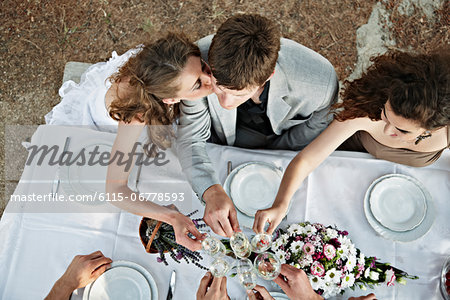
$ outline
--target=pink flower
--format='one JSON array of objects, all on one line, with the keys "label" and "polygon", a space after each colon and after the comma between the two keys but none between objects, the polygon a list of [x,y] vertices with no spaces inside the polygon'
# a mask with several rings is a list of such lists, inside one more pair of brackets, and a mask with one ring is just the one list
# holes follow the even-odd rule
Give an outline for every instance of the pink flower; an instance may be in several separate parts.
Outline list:
[{"label": "pink flower", "polygon": [[305,254],[310,255],[314,254],[315,248],[313,244],[309,243],[305,243],[303,246],[303,250]]},{"label": "pink flower", "polygon": [[358,270],[358,272],[356,276],[355,275],[355,279],[361,278],[360,277],[364,271],[364,265],[360,264],[357,264]]},{"label": "pink flower", "polygon": [[393,286],[396,279],[395,273],[392,268],[391,269],[386,271],[385,273],[386,277],[386,281],[385,281],[387,284],[387,286]]},{"label": "pink flower", "polygon": [[325,269],[323,265],[320,262],[316,261],[312,264],[311,269],[311,273],[314,275],[322,277],[325,273]]},{"label": "pink flower", "polygon": [[326,258],[329,260],[333,259],[336,255],[336,250],[334,246],[329,244],[327,244],[324,246],[324,250],[323,252]]}]

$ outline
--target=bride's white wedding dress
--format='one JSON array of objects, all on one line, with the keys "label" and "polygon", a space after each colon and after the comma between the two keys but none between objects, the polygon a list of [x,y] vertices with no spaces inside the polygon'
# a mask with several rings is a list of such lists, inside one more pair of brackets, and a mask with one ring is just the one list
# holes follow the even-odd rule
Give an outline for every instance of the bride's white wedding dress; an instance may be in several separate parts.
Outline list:
[{"label": "bride's white wedding dress", "polygon": [[114,51],[111,58],[106,62],[97,63],[91,66],[83,73],[79,85],[71,80],[64,82],[59,91],[61,98],[61,102],[54,107],[45,117],[46,124],[56,125],[83,125],[90,126],[102,131],[108,131],[113,132],[117,131],[117,122],[110,117],[105,104],[105,97],[106,93],[111,86],[111,82],[107,78],[115,73],[130,57],[138,52],[140,47],[130,50],[120,56]]}]

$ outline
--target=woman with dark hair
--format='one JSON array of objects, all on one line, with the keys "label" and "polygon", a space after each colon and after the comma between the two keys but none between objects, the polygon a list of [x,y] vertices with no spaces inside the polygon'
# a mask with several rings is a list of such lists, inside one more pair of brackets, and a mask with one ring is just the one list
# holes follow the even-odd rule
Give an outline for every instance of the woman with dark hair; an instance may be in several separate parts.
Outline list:
[{"label": "woman with dark hair", "polygon": [[256,215],[253,228],[254,232],[262,232],[267,221],[270,225],[267,230],[271,234],[284,216],[293,195],[306,177],[327,157],[340,146],[339,150],[365,151],[377,158],[416,167],[425,166],[437,160],[445,149],[450,147],[450,55],[448,50],[429,55],[392,52],[373,59],[373,64],[361,78],[351,82],[345,81],[342,102],[335,104],[335,119],[326,130],[292,160],[285,172],[272,208],[258,211]]},{"label": "woman with dark hair", "polygon": [[[82,75],[80,85],[70,81],[62,86],[60,90],[62,101],[46,117],[47,123],[61,125],[92,125],[100,130],[118,132],[111,151],[111,158],[118,153],[131,153],[144,128],[148,125],[149,144],[164,149],[170,146],[170,142],[179,113],[178,104],[180,100],[197,100],[212,93],[210,76],[207,67],[201,60],[199,48],[183,35],[170,33],[168,35],[152,43],[130,50],[121,56],[114,55],[110,61],[93,65]],[[200,239],[201,235],[196,228],[190,218],[173,209],[159,205],[150,201],[130,201],[141,198],[131,196],[134,192],[127,186],[130,169],[126,164],[119,164],[115,159],[108,167],[106,182],[106,192],[124,200],[112,203],[135,214],[162,221],[171,224],[174,228],[177,242],[193,250],[201,249]],[[192,234],[197,240],[192,239]]]}]

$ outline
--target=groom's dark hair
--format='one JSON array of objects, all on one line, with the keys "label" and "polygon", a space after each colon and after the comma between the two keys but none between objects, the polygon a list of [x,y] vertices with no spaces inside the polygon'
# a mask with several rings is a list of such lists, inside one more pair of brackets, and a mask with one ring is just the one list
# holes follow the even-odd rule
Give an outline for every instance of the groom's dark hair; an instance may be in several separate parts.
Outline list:
[{"label": "groom's dark hair", "polygon": [[216,84],[234,90],[241,90],[249,87],[260,86],[269,78],[274,71],[280,47],[280,32],[278,27],[275,23],[268,19],[259,15],[251,14],[249,15],[239,15],[231,17],[222,24],[215,35],[210,46],[208,55],[208,59],[213,75],[217,81]]}]

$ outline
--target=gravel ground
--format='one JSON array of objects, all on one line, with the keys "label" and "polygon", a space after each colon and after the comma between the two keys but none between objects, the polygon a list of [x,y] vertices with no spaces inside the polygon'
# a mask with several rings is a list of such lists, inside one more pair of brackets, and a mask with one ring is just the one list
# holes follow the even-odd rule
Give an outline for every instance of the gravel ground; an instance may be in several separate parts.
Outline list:
[{"label": "gravel ground", "polygon": [[[189,0],[185,1],[165,0],[62,0],[58,1],[40,0],[3,0],[0,4],[1,17],[0,24],[0,71],[3,77],[0,83],[0,98],[2,123],[0,130],[0,142],[5,146],[0,148],[0,171],[1,185],[0,216],[20,177],[26,152],[22,148],[12,145],[14,138],[5,136],[5,125],[37,125],[45,123],[43,117],[59,101],[58,92],[62,80],[64,65],[69,61],[79,61],[93,63],[106,60],[113,50],[121,53],[144,41],[156,38],[168,30],[177,31],[182,30],[194,40],[214,32],[220,24],[230,16],[239,13],[258,13],[277,21],[284,37],[290,38],[318,52],[330,60],[342,80],[350,76],[356,77],[367,64],[368,56],[394,48],[422,51],[429,51],[443,45],[449,45],[449,0],[405,0],[401,1],[387,0],[295,0],[273,1],[215,0],[209,1]],[[4,155],[7,149],[16,149],[13,155]]]}]

